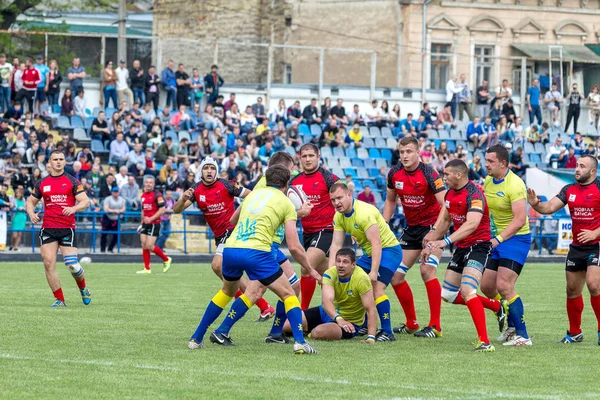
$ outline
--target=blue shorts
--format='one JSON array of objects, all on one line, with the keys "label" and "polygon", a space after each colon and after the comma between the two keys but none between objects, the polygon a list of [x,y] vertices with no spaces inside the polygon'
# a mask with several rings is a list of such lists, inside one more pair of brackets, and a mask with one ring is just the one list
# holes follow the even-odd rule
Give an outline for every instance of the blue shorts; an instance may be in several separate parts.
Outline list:
[{"label": "blue shorts", "polygon": [[44,102],[46,98],[45,88],[43,87],[38,87],[36,90],[35,99],[40,102]]},{"label": "blue shorts", "polygon": [[492,260],[498,260],[502,259],[514,261],[522,265],[525,264],[531,245],[531,234],[516,235],[503,242],[499,246],[492,250]]},{"label": "blue shorts", "polygon": [[278,273],[281,269],[277,263],[271,252],[260,251],[255,249],[225,248],[223,252],[222,271],[223,277],[227,280],[232,281],[239,280],[245,271],[250,280],[263,280],[269,278]]},{"label": "blue shorts", "polygon": [[[331,323],[335,322],[324,310],[322,305],[319,305],[319,309],[322,323],[324,324],[327,323]],[[349,339],[355,337],[358,333],[358,332],[361,327],[361,326],[354,324],[353,325],[356,331],[352,334],[348,333],[345,331],[343,331],[342,339]]]},{"label": "blue shorts", "polygon": [[288,259],[286,255],[280,250],[280,244],[274,242],[272,245],[271,251],[273,256],[278,264],[280,265],[287,261],[288,261]]},{"label": "blue shorts", "polygon": [[[382,249],[382,254],[379,271],[378,280],[386,285],[389,285],[394,274],[399,268],[402,261],[402,249],[400,245]],[[358,259],[356,264],[368,273],[371,271],[372,259],[365,255],[363,255]]]}]

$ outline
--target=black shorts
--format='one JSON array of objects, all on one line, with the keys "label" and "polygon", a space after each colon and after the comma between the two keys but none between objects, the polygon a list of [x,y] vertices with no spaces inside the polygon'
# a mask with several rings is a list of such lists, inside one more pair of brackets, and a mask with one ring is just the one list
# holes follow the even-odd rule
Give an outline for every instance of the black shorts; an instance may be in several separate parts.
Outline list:
[{"label": "black shorts", "polygon": [[220,236],[214,238],[216,246],[216,254],[222,256],[224,248],[226,241],[230,236],[233,231],[231,228],[231,230],[227,229],[224,234]]},{"label": "black shorts", "polygon": [[568,254],[566,260],[566,271],[571,272],[587,271],[588,266],[600,266],[600,244],[595,244],[591,245],[586,245],[578,246],[570,245]]},{"label": "black shorts", "polygon": [[160,233],[160,224],[142,224],[142,228],[140,232],[140,234],[148,235],[149,236],[158,237]]},{"label": "black shorts", "polygon": [[[321,305],[316,307],[309,308],[303,311],[307,322],[307,333],[311,333],[313,329],[322,324],[327,323],[334,322],[327,316],[327,320],[324,321],[323,318],[324,311]],[[356,335],[347,332],[340,327],[340,329],[342,332],[342,339],[351,339]]]},{"label": "black shorts", "polygon": [[74,229],[70,228],[41,228],[39,235],[41,245],[50,244],[48,243],[58,242],[59,246],[77,248],[76,239],[76,234]]},{"label": "black shorts", "polygon": [[44,102],[46,100],[46,96],[45,89],[42,87],[38,87],[36,90],[35,95],[35,99],[40,102]]},{"label": "black shorts", "polygon": [[303,242],[305,251],[311,248],[317,248],[321,250],[329,257],[329,249],[330,249],[333,237],[333,231],[327,230],[324,230],[310,234],[304,234],[303,238]]},{"label": "black shorts", "polygon": [[448,265],[447,269],[462,274],[465,267],[477,268],[482,273],[491,256],[492,247],[490,242],[482,242],[466,248],[456,248],[452,258]]},{"label": "black shorts", "polygon": [[407,226],[404,230],[400,238],[399,237],[399,242],[403,250],[421,250],[423,249],[422,245],[424,237],[431,231],[431,226]]}]

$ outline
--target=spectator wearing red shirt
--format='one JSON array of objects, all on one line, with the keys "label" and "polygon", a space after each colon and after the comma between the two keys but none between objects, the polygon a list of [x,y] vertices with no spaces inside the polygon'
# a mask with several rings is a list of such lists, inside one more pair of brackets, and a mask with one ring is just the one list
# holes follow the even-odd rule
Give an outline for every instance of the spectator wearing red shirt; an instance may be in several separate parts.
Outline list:
[{"label": "spectator wearing red shirt", "polygon": [[33,100],[37,89],[37,85],[41,82],[41,78],[39,74],[38,70],[33,67],[33,63],[31,58],[27,58],[25,63],[26,67],[22,74],[23,88],[18,91],[16,96],[15,101],[22,102],[24,98],[26,99],[29,107],[29,111],[33,113]]},{"label": "spectator wearing red shirt", "polygon": [[568,156],[565,168],[570,169],[575,169],[577,165],[577,159],[575,155],[575,149],[572,147],[571,147],[568,152]]},{"label": "spectator wearing red shirt", "polygon": [[365,202],[374,206],[377,207],[374,196],[369,185],[366,185],[361,193],[358,194],[358,200]]}]

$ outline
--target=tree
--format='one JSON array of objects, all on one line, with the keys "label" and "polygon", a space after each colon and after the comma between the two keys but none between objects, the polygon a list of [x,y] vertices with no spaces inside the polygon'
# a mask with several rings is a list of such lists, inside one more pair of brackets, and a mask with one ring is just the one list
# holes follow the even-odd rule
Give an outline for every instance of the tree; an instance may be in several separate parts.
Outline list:
[{"label": "tree", "polygon": [[83,10],[99,10],[116,9],[119,2],[112,0],[78,0],[74,1],[54,0],[0,0],[0,30],[8,30],[20,15],[39,6],[58,11],[74,10],[78,9]]}]

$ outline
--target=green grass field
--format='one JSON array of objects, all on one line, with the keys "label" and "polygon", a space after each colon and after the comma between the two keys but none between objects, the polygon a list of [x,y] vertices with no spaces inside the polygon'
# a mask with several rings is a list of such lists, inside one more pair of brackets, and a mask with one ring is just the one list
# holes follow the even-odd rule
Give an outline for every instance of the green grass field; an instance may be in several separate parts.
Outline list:
[{"label": "green grass field", "polygon": [[[600,386],[598,380],[600,348],[597,344],[596,325],[587,294],[583,322],[586,341],[577,345],[557,345],[567,326],[564,304],[564,271],[561,265],[528,264],[521,278],[518,288],[525,302],[527,323],[534,342],[531,348],[505,348],[498,344],[494,353],[473,354],[471,350],[476,334],[466,307],[444,304],[442,312],[444,338],[434,340],[400,337],[397,342],[367,346],[356,340],[340,342],[313,342],[320,354],[312,356],[294,356],[290,346],[264,344],[263,339],[271,325],[254,322],[259,312],[255,308],[233,329],[232,335],[237,347],[225,348],[207,343],[207,349],[190,351],[186,346],[204,308],[220,285],[209,266],[173,265],[169,273],[140,276],[134,274],[140,265],[90,264],[84,266],[93,298],[91,306],[83,306],[74,282],[64,267],[59,268],[68,308],[55,310],[48,309],[53,300],[46,283],[41,264],[20,264],[2,263],[0,288],[0,398],[86,398],[303,399],[385,399],[398,398],[529,399],[600,398]],[[427,323],[428,316],[425,292],[418,271],[413,269],[408,277],[415,295],[420,323]],[[403,322],[404,317],[392,291],[388,289],[392,305],[393,325]],[[498,336],[496,319],[488,312],[488,325],[491,338]],[[274,297],[270,292],[266,298],[274,304]]]}]

